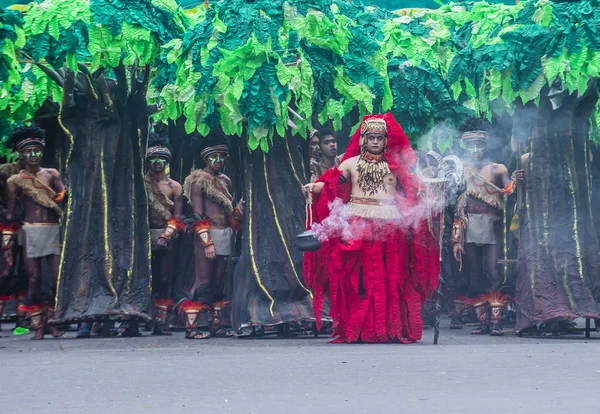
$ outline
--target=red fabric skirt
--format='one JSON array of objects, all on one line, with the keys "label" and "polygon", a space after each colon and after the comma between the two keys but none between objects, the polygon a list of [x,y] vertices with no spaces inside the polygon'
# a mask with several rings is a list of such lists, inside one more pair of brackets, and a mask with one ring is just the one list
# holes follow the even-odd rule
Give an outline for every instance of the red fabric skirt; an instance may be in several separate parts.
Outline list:
[{"label": "red fabric skirt", "polygon": [[422,337],[422,325],[421,312],[422,300],[410,275],[413,264],[408,253],[406,236],[398,230],[389,230],[384,221],[355,218],[353,223],[361,230],[356,239],[348,243],[332,242],[329,251],[329,291],[332,302],[331,315],[335,320],[334,342],[388,343],[392,342],[413,343]]}]

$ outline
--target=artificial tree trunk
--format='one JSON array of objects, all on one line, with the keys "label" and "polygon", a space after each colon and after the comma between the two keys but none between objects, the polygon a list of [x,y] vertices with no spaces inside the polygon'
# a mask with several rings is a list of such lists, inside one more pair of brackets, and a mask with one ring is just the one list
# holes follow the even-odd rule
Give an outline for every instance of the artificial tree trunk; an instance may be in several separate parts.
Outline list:
[{"label": "artificial tree trunk", "polygon": [[59,120],[71,144],[65,172],[68,184],[68,203],[65,216],[65,227],[57,294],[56,320],[69,320],[118,314],[147,317],[151,301],[150,249],[147,198],[144,185],[143,161],[147,131],[147,111],[145,95],[148,79],[148,67],[140,71],[135,64],[128,80],[123,64],[114,69],[118,82],[106,80],[101,69],[91,73],[81,64],[77,77],[69,70],[55,71],[42,67],[64,90]]},{"label": "artificial tree trunk", "polygon": [[303,255],[296,247],[296,235],[305,230],[305,202],[302,192],[302,186],[307,180],[303,166],[306,141],[298,137],[276,138],[267,154],[259,150],[251,152],[244,146],[242,150],[243,189],[246,202],[244,214],[244,228],[241,257],[235,271],[233,305],[233,325],[237,332],[251,332],[252,327],[273,325],[314,319],[312,309],[312,295],[305,285],[301,274]]},{"label": "artificial tree trunk", "polygon": [[583,97],[565,92],[552,94],[556,110],[546,90],[536,114],[531,132],[529,161],[527,165],[526,194],[521,213],[519,259],[516,297],[517,309],[517,332],[535,325],[558,320],[570,320],[580,317],[600,318],[599,251],[590,199],[589,170],[589,160],[587,148],[589,117],[597,99],[594,83]]}]

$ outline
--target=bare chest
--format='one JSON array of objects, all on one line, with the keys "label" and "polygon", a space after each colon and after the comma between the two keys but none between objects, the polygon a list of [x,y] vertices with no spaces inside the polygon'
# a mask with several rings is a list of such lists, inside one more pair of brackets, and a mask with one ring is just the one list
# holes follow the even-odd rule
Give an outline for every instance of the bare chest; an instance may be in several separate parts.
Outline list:
[{"label": "bare chest", "polygon": [[173,197],[174,191],[174,187],[171,181],[167,181],[162,181],[158,183],[160,190],[167,198],[172,199]]},{"label": "bare chest", "polygon": [[36,174],[36,178],[50,188],[54,188],[54,180],[51,172],[47,170],[41,170]]},{"label": "bare chest", "polygon": [[497,169],[495,165],[491,164],[482,167],[478,169],[473,167],[473,171],[482,178],[490,183],[495,185],[499,185],[499,174],[497,173]]}]

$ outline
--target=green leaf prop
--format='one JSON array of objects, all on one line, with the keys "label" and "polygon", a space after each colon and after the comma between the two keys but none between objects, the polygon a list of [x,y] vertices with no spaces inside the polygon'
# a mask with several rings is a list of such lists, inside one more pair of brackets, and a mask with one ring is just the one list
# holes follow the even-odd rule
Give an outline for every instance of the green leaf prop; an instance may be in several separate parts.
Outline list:
[{"label": "green leaf prop", "polygon": [[[76,71],[78,63],[87,63],[93,70],[137,63],[152,66],[151,86],[147,96],[149,103],[161,103],[163,110],[154,116],[159,120],[184,118],[186,132],[205,135],[216,127],[233,136],[246,137],[249,148],[268,151],[273,137],[286,135],[290,119],[296,127],[292,132],[307,137],[315,118],[339,129],[349,114],[393,111],[413,140],[441,122],[456,126],[466,117],[476,114],[490,118],[493,110],[511,110],[516,100],[539,103],[542,89],[558,80],[570,92],[586,90],[589,80],[600,76],[600,0],[562,1],[523,1],[513,6],[480,2],[443,5],[437,10],[417,10],[403,16],[344,0],[221,0],[186,16],[173,0],[49,0],[32,4],[24,18],[17,12],[0,9],[0,116],[13,122],[32,118],[45,100],[59,101],[61,93],[40,70],[22,60],[21,49],[35,60],[60,69],[65,65]],[[441,146],[446,149],[451,142],[442,141]]]}]

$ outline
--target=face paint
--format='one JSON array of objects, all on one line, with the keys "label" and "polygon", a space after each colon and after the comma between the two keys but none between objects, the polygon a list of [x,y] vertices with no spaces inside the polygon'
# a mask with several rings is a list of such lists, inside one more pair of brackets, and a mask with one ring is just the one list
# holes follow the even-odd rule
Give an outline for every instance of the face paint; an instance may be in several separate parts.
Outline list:
[{"label": "face paint", "polygon": [[215,167],[216,164],[221,163],[221,165],[225,162],[226,158],[225,154],[218,153],[217,154],[213,154],[208,157],[209,164],[210,164],[212,168],[216,168]]},{"label": "face paint", "polygon": [[149,159],[150,164],[153,170],[157,171],[161,171],[165,169],[166,165],[168,164],[168,160],[164,158],[158,157],[154,157]]},{"label": "face paint", "polygon": [[469,152],[471,156],[474,160],[479,160],[483,157],[483,153],[484,153],[487,147],[487,143],[480,141],[472,141],[466,145]]},{"label": "face paint", "polygon": [[37,158],[35,162],[39,162],[43,156],[43,152],[41,148],[37,146],[33,146],[35,147],[31,147],[24,149],[21,153],[21,157],[25,159],[27,162],[31,162],[32,157],[33,158]]}]

